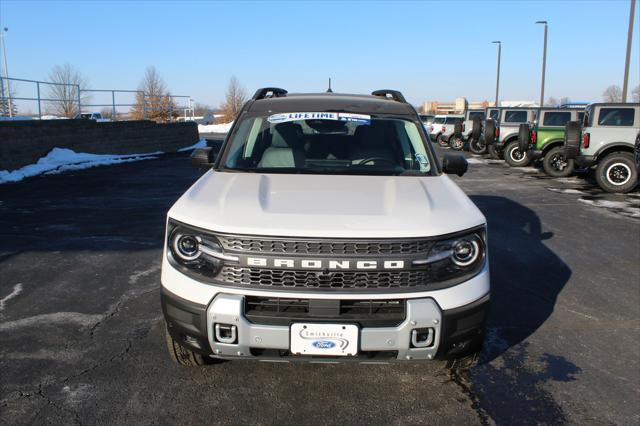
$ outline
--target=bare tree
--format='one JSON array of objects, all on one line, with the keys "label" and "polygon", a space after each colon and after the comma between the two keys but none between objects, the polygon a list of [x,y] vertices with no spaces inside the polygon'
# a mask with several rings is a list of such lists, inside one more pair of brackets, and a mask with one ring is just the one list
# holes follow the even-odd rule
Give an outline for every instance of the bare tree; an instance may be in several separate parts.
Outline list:
[{"label": "bare tree", "polygon": [[49,110],[58,115],[71,118],[80,112],[79,103],[88,103],[89,96],[83,96],[79,90],[87,89],[88,85],[87,79],[76,69],[68,63],[61,66],[55,65],[49,74],[49,81],[56,84],[49,85],[48,90],[48,97],[53,100],[49,102]]},{"label": "bare tree", "polygon": [[568,97],[561,97],[559,103],[560,105],[564,105],[569,104],[571,103],[571,99]]},{"label": "bare tree", "polygon": [[145,70],[145,75],[138,88],[138,92],[136,96],[135,104],[131,112],[132,118],[137,119],[150,119],[159,122],[164,122],[169,121],[177,113],[175,110],[175,104],[168,91],[164,81],[154,66],[150,66]]},{"label": "bare tree", "polygon": [[549,97],[545,105],[549,107],[555,107],[559,106],[558,100],[554,97]]},{"label": "bare tree", "polygon": [[240,84],[238,80],[235,76],[232,76],[227,87],[225,98],[225,102],[221,105],[221,109],[224,116],[224,121],[229,122],[233,121],[247,99],[246,91]]},{"label": "bare tree", "polygon": [[203,116],[207,114],[211,114],[213,112],[212,108],[207,105],[196,102],[193,107],[195,116]]},{"label": "bare tree", "polygon": [[602,95],[604,99],[605,102],[621,102],[622,100],[622,91],[620,87],[616,85],[609,85],[605,90]]},{"label": "bare tree", "polygon": [[[15,99],[16,95],[15,89],[12,87],[9,89],[5,88],[1,91],[4,97],[0,97],[0,117],[7,117],[11,116],[15,117],[18,113],[17,103],[12,99]],[[11,109],[11,114],[9,113]],[[1,83],[4,84],[4,81]],[[8,100],[11,99],[11,102]]]},{"label": "bare tree", "polygon": [[632,91],[632,98],[634,102],[640,102],[640,85],[637,85]]}]

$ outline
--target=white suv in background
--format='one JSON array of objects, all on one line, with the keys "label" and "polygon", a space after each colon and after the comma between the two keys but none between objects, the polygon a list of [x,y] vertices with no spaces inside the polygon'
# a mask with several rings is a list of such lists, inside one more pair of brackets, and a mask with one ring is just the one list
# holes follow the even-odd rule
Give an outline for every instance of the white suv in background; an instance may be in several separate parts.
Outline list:
[{"label": "white suv in background", "polygon": [[463,115],[436,115],[432,124],[430,127],[430,134],[431,140],[435,142],[437,141],[439,145],[445,147],[449,146],[450,140],[454,133],[454,127],[456,123],[461,123],[465,120]]}]

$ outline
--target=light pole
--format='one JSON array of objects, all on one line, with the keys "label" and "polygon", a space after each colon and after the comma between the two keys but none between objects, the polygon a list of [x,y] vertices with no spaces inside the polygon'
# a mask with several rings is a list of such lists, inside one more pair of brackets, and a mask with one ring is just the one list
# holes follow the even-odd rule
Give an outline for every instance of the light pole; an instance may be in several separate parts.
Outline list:
[{"label": "light pole", "polygon": [[547,21],[536,21],[536,24],[544,24],[544,45],[543,52],[542,75],[541,89],[540,102],[540,106],[542,109],[544,102],[544,98],[545,76],[546,66],[547,44],[547,35],[548,25]]},{"label": "light pole", "polygon": [[635,11],[635,0],[631,0],[629,20],[628,33],[627,45],[625,66],[623,86],[622,97],[622,102],[626,102],[627,100],[629,69],[631,50],[633,30],[634,19]]},{"label": "light pole", "polygon": [[[0,31],[0,46],[2,49],[4,56],[4,66],[5,78],[7,82],[7,89],[8,109],[9,117],[13,117],[12,106],[11,91],[10,86],[10,82],[8,79],[8,71],[6,51],[5,33],[8,32],[8,28],[5,27],[1,33]],[[4,93],[4,87],[3,90]]]},{"label": "light pole", "polygon": [[494,44],[498,44],[497,66],[496,90],[495,99],[495,107],[498,107],[499,97],[499,86],[500,74],[501,52],[501,41],[494,41],[492,43]]}]

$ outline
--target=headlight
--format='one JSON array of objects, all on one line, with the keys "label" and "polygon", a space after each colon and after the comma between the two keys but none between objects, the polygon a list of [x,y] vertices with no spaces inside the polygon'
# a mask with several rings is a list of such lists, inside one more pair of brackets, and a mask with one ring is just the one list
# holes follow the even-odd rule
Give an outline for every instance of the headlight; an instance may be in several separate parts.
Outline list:
[{"label": "headlight", "polygon": [[430,250],[427,257],[413,262],[415,266],[428,265],[434,281],[445,281],[478,273],[484,264],[486,254],[485,235],[485,229],[480,229],[469,233],[437,241]]},{"label": "headlight", "polygon": [[234,256],[226,255],[217,239],[213,236],[203,231],[181,225],[171,221],[168,230],[168,252],[169,260],[177,266],[182,267],[185,272],[195,272],[201,275],[212,277],[216,275],[220,270],[224,261],[237,262],[238,258]]}]

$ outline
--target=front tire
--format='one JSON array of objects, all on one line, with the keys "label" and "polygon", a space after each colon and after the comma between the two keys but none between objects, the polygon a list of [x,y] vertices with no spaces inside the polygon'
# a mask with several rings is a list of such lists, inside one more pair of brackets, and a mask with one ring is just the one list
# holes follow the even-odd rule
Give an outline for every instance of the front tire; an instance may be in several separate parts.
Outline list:
[{"label": "front tire", "polygon": [[474,154],[478,155],[482,155],[486,153],[487,152],[487,148],[482,138],[472,138],[469,143],[469,150]]},{"label": "front tire", "polygon": [[626,193],[634,189],[637,183],[638,173],[635,164],[633,154],[624,152],[615,152],[608,155],[598,163],[596,170],[596,180],[598,184],[604,191],[612,193]]},{"label": "front tire", "polygon": [[527,153],[520,151],[519,146],[518,140],[508,143],[504,151],[504,158],[507,163],[512,167],[521,167],[525,166],[529,164],[529,157]]},{"label": "front tire", "polygon": [[565,154],[565,150],[563,146],[556,146],[547,152],[543,160],[543,168],[546,174],[552,177],[566,177],[571,175],[575,168],[575,160],[566,158]]},{"label": "front tire", "polygon": [[215,363],[215,360],[204,356],[188,349],[183,346],[175,340],[174,340],[167,329],[165,329],[165,338],[170,358],[179,365],[189,367],[202,366]]}]

